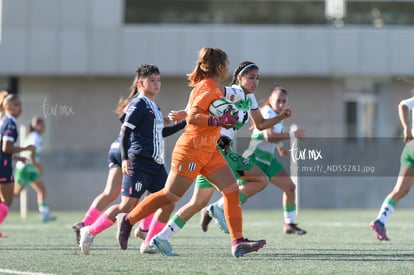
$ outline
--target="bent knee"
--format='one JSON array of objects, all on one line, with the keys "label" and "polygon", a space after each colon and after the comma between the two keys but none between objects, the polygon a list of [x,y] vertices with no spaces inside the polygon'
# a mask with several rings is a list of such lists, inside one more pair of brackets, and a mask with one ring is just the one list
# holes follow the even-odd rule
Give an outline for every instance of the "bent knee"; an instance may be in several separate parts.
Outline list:
[{"label": "bent knee", "polygon": [[164,189],[163,192],[164,192],[164,196],[173,204],[174,204],[180,200],[180,197],[169,191]]},{"label": "bent knee", "polygon": [[222,194],[227,194],[232,193],[237,191],[237,192],[239,191],[239,187],[237,183],[235,183],[237,182],[233,183],[223,188],[221,191]]}]

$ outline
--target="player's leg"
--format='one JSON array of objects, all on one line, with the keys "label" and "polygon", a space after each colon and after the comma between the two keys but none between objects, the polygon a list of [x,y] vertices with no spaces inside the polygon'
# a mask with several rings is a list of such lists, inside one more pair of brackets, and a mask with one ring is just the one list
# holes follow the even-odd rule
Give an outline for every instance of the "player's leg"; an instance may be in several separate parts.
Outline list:
[{"label": "player's leg", "polygon": [[[156,211],[153,218],[149,228],[148,233],[144,241],[141,246],[140,251],[142,253],[150,253],[156,251],[151,250],[150,246],[150,242],[152,238],[158,234],[167,224],[175,207],[175,203],[171,203],[162,207]],[[155,176],[151,179],[151,183],[146,187],[149,192],[153,193],[161,190],[164,188],[167,177],[167,173],[164,167],[153,172]]]},{"label": "player's leg", "polygon": [[398,202],[408,194],[414,183],[414,168],[408,167],[401,167],[400,170],[399,176],[393,189],[386,197],[383,202],[378,214],[375,220],[371,222],[370,227],[376,233],[377,239],[381,241],[385,241],[389,240],[385,229],[385,225],[388,220],[393,212]]},{"label": "player's leg", "polygon": [[198,176],[196,180],[196,185],[194,189],[193,195],[190,201],[180,208],[172,218],[168,222],[164,228],[154,237],[157,239],[153,240],[157,243],[165,243],[157,250],[165,249],[160,252],[164,255],[170,256],[179,255],[171,250],[171,246],[165,244],[172,236],[180,231],[185,225],[188,220],[195,214],[199,212],[202,208],[206,206],[212,195],[215,189],[213,187],[204,177]]},{"label": "player's leg", "polygon": [[[234,174],[238,180],[239,186],[239,196],[240,204],[244,204],[247,200],[250,197],[264,189],[268,183],[268,179],[266,174],[258,167],[248,159],[244,158],[240,155],[230,150],[224,155],[227,162],[230,166]],[[207,208],[208,215],[213,218],[220,229],[227,233],[229,232],[224,215],[224,200],[222,196],[217,202],[210,204]]]},{"label": "player's leg", "polygon": [[37,199],[39,214],[40,212],[42,222],[45,222],[52,221],[56,220],[56,217],[50,214],[50,212],[48,204],[46,198],[47,191],[44,182],[41,178],[32,181],[31,185],[34,190],[36,191],[37,195]]},{"label": "player's leg", "polygon": [[87,255],[89,254],[91,244],[96,236],[105,230],[114,225],[118,214],[126,212],[133,208],[136,204],[137,198],[125,196],[123,195],[121,198],[121,203],[112,206],[99,216],[97,220],[89,226],[82,227],[80,231],[80,247],[82,252]]},{"label": "player's leg", "polygon": [[103,192],[96,197],[85,214],[84,218],[79,222],[75,223],[72,228],[76,235],[77,244],[79,244],[80,238],[80,229],[85,226],[88,226],[94,223],[102,213],[103,210],[113,201],[117,198],[121,190],[122,182],[122,171],[120,166],[112,166],[109,170],[105,187]]},{"label": "player's leg", "polygon": [[[14,183],[12,182],[0,182],[0,226],[6,218],[10,210],[10,207],[12,203],[14,194]],[[0,232],[0,238],[6,237],[6,235]]]},{"label": "player's leg", "polygon": [[280,188],[283,192],[283,199],[282,199],[284,218],[284,225],[283,229],[286,234],[292,234],[303,235],[307,233],[305,230],[297,226],[296,221],[296,187],[288,173],[284,169],[279,172],[274,176],[270,178],[270,182]]},{"label": "player's leg", "polygon": [[266,244],[265,240],[252,241],[243,237],[242,218],[242,212],[239,200],[239,188],[229,166],[225,165],[211,173],[206,173],[206,178],[219,189],[224,198],[224,214],[229,230],[230,237],[232,241],[232,256],[239,257],[247,253],[258,250]]}]

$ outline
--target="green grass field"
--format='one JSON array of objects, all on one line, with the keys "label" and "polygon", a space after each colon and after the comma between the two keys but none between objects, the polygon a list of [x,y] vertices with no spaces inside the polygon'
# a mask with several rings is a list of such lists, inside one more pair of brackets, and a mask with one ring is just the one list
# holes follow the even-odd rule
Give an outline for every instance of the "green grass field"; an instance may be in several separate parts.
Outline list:
[{"label": "green grass field", "polygon": [[398,208],[388,223],[389,242],[379,242],[369,228],[369,223],[377,214],[377,210],[300,210],[298,221],[309,232],[304,236],[287,236],[282,233],[282,212],[244,210],[244,226],[245,236],[251,238],[265,238],[268,244],[261,250],[237,259],[231,256],[229,236],[223,233],[212,223],[208,233],[202,232],[198,224],[200,215],[195,216],[171,241],[174,250],[181,255],[177,257],[166,257],[159,255],[140,255],[139,250],[140,241],[132,237],[129,244],[129,249],[125,251],[120,250],[115,239],[116,225],[95,238],[90,255],[83,255],[75,244],[74,234],[71,230],[71,225],[82,217],[81,212],[58,212],[58,221],[47,224],[41,224],[36,213],[30,213],[26,220],[21,220],[17,212],[12,212],[0,229],[9,236],[5,239],[0,239],[0,274],[410,274],[414,273],[414,212]]}]

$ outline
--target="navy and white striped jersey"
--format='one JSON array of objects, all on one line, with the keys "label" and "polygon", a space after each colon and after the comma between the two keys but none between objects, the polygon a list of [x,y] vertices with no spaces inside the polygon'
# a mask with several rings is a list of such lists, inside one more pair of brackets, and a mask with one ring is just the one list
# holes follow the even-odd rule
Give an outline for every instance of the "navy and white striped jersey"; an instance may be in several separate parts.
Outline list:
[{"label": "navy and white striped jersey", "polygon": [[[16,124],[16,120],[14,117],[5,115],[0,121],[0,148],[3,148],[3,143],[7,141],[12,142],[13,144],[17,141],[18,137],[18,133]],[[10,166],[12,163],[12,154],[2,152],[2,150],[0,150],[0,166],[5,167]]]},{"label": "navy and white striped jersey", "polygon": [[140,95],[130,101],[126,114],[125,120],[123,126],[131,129],[132,130],[130,142],[130,146],[128,150],[128,154],[134,154],[139,155],[145,158],[152,159],[159,164],[164,164],[163,152],[164,150],[164,142],[162,132],[164,125],[163,115],[162,114],[159,105],[152,101],[147,97],[143,95]]}]

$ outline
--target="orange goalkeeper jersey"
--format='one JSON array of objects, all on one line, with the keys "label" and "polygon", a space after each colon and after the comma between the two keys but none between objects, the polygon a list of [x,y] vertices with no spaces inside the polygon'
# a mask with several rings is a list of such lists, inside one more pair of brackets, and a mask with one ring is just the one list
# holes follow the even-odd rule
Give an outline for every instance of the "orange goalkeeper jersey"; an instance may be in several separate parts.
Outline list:
[{"label": "orange goalkeeper jersey", "polygon": [[184,132],[177,141],[174,151],[183,154],[191,152],[195,154],[194,150],[208,152],[214,152],[217,148],[217,141],[220,135],[220,127],[216,127],[208,126],[209,106],[216,99],[223,97],[223,94],[218,85],[210,78],[206,78],[199,82],[192,90],[189,99],[189,113],[188,118],[194,110],[194,106],[203,111],[201,113],[206,115],[206,119],[202,121],[198,126],[187,122]]}]

